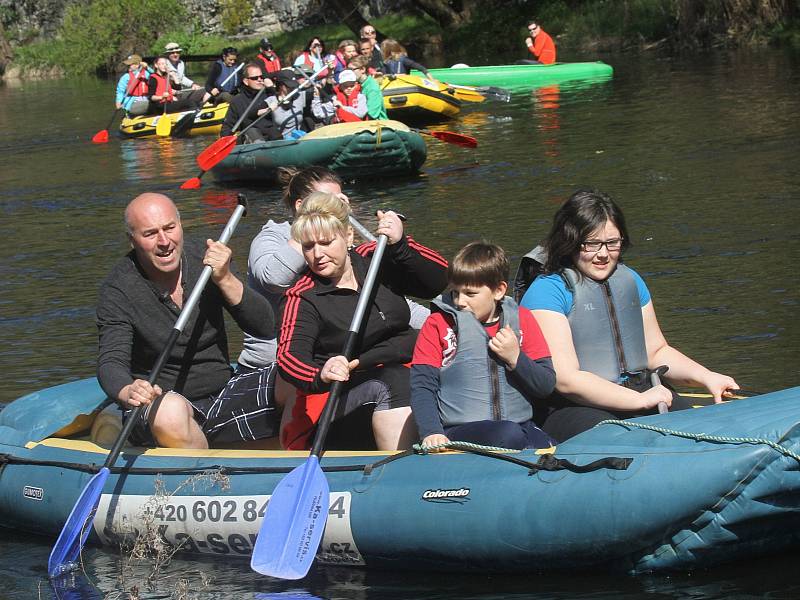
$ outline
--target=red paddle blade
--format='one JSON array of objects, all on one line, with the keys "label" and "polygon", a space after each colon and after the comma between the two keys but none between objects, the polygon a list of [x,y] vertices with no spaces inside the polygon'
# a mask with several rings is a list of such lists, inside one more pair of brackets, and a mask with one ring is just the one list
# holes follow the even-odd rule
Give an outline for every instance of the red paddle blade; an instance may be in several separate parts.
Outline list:
[{"label": "red paddle blade", "polygon": [[97,132],[92,138],[92,143],[107,143],[109,140],[109,135],[108,131],[104,129]]},{"label": "red paddle blade", "polygon": [[199,177],[194,177],[185,181],[180,187],[180,189],[199,189],[202,185]]},{"label": "red paddle blade", "polygon": [[208,171],[225,158],[232,150],[236,142],[237,135],[229,135],[218,139],[199,154],[196,160],[199,167],[204,171]]},{"label": "red paddle blade", "polygon": [[477,148],[477,139],[473,137],[446,131],[430,131],[429,133],[434,137],[442,141],[468,148]]}]

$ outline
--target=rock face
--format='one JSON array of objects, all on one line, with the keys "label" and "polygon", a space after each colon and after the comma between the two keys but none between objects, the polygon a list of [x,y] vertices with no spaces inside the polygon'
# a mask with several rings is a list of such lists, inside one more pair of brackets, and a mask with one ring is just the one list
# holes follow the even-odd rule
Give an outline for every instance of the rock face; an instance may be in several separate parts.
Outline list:
[{"label": "rock face", "polygon": [[[240,34],[249,35],[279,31],[290,31],[309,25],[339,21],[337,15],[318,0],[248,0],[252,7],[250,22],[241,29]],[[72,1],[85,2],[89,0],[0,0],[0,20],[5,28],[7,37],[15,44],[53,36],[61,23],[65,6]],[[188,13],[199,20],[204,33],[223,33],[222,26],[223,7],[231,0],[179,0],[188,8]],[[408,4],[407,0],[372,0],[364,2],[355,1],[365,18],[369,19],[402,8]],[[320,3],[324,9],[320,13]]]}]

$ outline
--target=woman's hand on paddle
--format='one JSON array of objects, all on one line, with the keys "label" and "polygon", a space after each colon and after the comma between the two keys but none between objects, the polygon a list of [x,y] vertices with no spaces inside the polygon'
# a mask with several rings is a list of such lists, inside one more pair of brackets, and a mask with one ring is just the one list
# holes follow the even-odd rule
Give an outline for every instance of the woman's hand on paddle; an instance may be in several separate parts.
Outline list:
[{"label": "woman's hand on paddle", "polygon": [[736,383],[734,379],[726,375],[709,371],[708,375],[701,381],[708,391],[713,395],[715,403],[721,403],[726,395],[731,395],[729,390],[739,390],[740,386]]},{"label": "woman's hand on paddle", "polygon": [[376,214],[378,219],[378,227],[376,231],[376,236],[387,235],[389,245],[393,245],[402,239],[404,230],[402,221],[395,211],[385,211],[378,210]]},{"label": "woman's hand on paddle", "polygon": [[140,405],[146,405],[151,403],[163,393],[159,385],[153,386],[145,380],[138,379],[127,386],[127,398],[123,392],[121,399],[124,404],[129,408],[133,408]]},{"label": "woman's hand on paddle", "polygon": [[659,403],[664,402],[668,408],[671,407],[673,397],[671,391],[663,385],[658,385],[640,394],[643,403],[640,409],[647,410],[657,408]]},{"label": "woman's hand on paddle", "polygon": [[520,351],[520,346],[518,337],[509,325],[505,325],[489,342],[488,345],[490,350],[494,352],[507,366],[510,370],[514,370],[516,366]]},{"label": "woman's hand on paddle", "polygon": [[339,381],[343,382],[348,381],[350,372],[358,366],[360,360],[356,359],[348,362],[345,356],[339,355],[331,358],[327,360],[320,373],[321,380],[325,383],[331,383],[334,381]]},{"label": "woman's hand on paddle", "polygon": [[[427,436],[422,440],[421,445],[425,447],[429,448],[446,444],[451,442],[444,434],[440,434],[432,434]],[[433,451],[445,451],[447,448],[439,448]]]}]

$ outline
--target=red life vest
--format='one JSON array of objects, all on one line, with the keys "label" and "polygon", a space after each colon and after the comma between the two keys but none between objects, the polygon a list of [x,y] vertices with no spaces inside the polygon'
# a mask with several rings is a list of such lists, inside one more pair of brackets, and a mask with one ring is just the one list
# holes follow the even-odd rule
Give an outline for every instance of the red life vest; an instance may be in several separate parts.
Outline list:
[{"label": "red life vest", "polygon": [[155,95],[163,97],[158,102],[161,104],[174,101],[175,97],[171,86],[169,82],[169,76],[165,77],[155,73],[151,76],[156,80],[157,84]]},{"label": "red life vest", "polygon": [[149,76],[145,68],[140,68],[134,73],[134,69],[128,69],[129,79],[127,86],[126,95],[129,96],[142,96],[146,97],[148,94],[148,87],[147,80]]},{"label": "red life vest", "polygon": [[[357,98],[361,90],[361,85],[357,83],[352,88],[349,95],[346,94],[341,90],[339,85],[334,86],[334,90],[339,101],[343,106],[354,107],[357,105]],[[340,122],[358,122],[363,120],[353,113],[342,108],[338,107],[336,110],[336,115]]]},{"label": "red life vest", "polygon": [[260,60],[264,66],[264,73],[273,73],[281,70],[281,64],[279,58],[274,54],[272,59],[268,58],[265,54],[261,53],[256,57]]},{"label": "red life vest", "polygon": [[[315,66],[310,53],[306,51],[302,52],[303,60],[303,66],[313,71],[315,70]],[[318,78],[321,79],[327,77],[329,71],[326,67],[320,71]],[[322,62],[325,64],[327,56],[325,57],[321,57]]]}]

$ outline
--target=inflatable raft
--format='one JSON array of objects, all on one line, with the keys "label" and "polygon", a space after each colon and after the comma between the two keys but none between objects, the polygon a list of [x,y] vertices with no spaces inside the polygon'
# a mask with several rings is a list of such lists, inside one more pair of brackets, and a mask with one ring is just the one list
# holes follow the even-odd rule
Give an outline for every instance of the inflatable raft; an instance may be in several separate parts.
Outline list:
[{"label": "inflatable raft", "polygon": [[[124,137],[135,138],[155,137],[157,125],[160,119],[167,118],[171,120],[173,126],[184,116],[196,112],[192,110],[173,113],[154,115],[146,115],[134,117],[124,117],[120,125],[120,132]],[[219,134],[228,109],[228,103],[221,103],[215,106],[208,104],[196,114],[191,126],[186,130],[185,135]]]},{"label": "inflatable raft", "polygon": [[445,120],[457,116],[461,109],[462,101],[456,96],[456,90],[440,82],[413,75],[386,75],[379,80],[384,99],[384,105],[390,118],[404,122],[413,123],[427,123]]},{"label": "inflatable raft", "polygon": [[[509,452],[465,446],[462,452],[434,453],[327,452],[320,463],[330,485],[329,517],[317,559],[324,563],[398,569],[523,572],[571,568],[592,568],[633,573],[694,568],[797,548],[800,542],[800,387],[724,404],[624,421],[608,421],[551,450]],[[293,468],[306,460],[304,452],[146,449],[125,447],[103,489],[99,508],[93,520],[90,541],[118,548],[119,542],[147,532],[184,551],[226,557],[246,557],[251,553],[272,489]],[[105,459],[111,439],[94,412],[108,401],[93,378],[46,389],[18,399],[0,413],[0,526],[56,537],[83,488]]]},{"label": "inflatable raft", "polygon": [[322,165],[353,179],[405,175],[417,172],[426,159],[427,148],[421,136],[402,123],[390,120],[378,120],[336,124],[320,128],[296,140],[268,141],[239,145],[212,170],[214,177],[223,182],[244,181],[269,181],[275,178],[279,167]]},{"label": "inflatable raft", "polygon": [[[567,63],[556,63],[549,65],[530,65],[524,64],[430,69],[428,74],[443,82],[471,86],[497,86],[514,89],[528,88],[574,80],[589,79],[606,79],[612,76],[613,68],[604,62]],[[412,74],[421,75],[418,71],[412,71]]]}]

